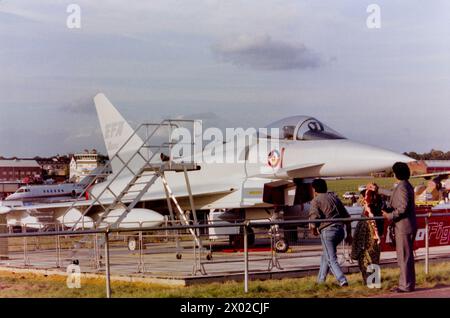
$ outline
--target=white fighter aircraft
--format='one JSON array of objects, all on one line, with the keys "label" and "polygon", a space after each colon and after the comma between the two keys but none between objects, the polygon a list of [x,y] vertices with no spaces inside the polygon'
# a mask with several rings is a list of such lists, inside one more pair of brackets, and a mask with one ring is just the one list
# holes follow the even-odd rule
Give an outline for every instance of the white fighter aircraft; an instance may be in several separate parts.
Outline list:
[{"label": "white fighter aircraft", "polygon": [[[241,149],[234,145],[233,151],[239,151],[234,162],[216,160],[228,143],[218,142],[199,149],[190,156],[176,156],[172,153],[154,156],[149,160],[152,154],[143,140],[131,127],[103,94],[98,94],[94,99],[105,143],[111,162],[112,173],[105,182],[93,185],[89,190],[92,198],[74,203],[60,203],[32,206],[36,210],[51,210],[61,222],[76,222],[82,215],[86,224],[113,223],[117,226],[125,226],[128,220],[147,220],[154,225],[163,223],[162,214],[169,214],[165,184],[169,185],[173,196],[177,198],[177,203],[181,211],[191,211],[194,202],[196,212],[205,219],[211,211],[221,211],[223,219],[229,219],[232,215],[236,219],[269,219],[275,211],[286,210],[294,206],[301,207],[311,199],[310,180],[316,177],[360,176],[390,168],[397,161],[410,162],[414,160],[406,156],[379,148],[351,141],[313,117],[305,116],[296,116],[283,119],[269,125],[267,134],[259,134],[254,141]],[[152,179],[152,173],[135,178],[141,168],[149,163],[156,165],[164,163],[159,159],[164,157],[171,163],[194,163],[196,168],[183,172],[170,169],[164,172],[165,179],[159,178]],[[2,207],[0,212],[11,216],[18,213],[26,213],[28,207]],[[269,141],[274,146],[263,153],[264,160],[250,160],[261,157],[261,145]],[[278,128],[279,134],[273,134],[271,128]],[[238,145],[240,140],[249,136],[237,136]],[[189,179],[190,189],[186,185],[186,179]],[[112,210],[105,213],[104,206]],[[120,205],[115,199],[120,196]],[[143,156],[132,156],[138,152]]]}]

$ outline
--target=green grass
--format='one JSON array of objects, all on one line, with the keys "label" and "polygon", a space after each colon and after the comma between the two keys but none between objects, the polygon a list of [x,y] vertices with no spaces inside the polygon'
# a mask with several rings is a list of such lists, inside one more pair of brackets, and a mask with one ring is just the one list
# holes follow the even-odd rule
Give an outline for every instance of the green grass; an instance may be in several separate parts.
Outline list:
[{"label": "green grass", "polygon": [[[350,297],[354,298],[375,296],[381,294],[386,294],[390,288],[396,286],[398,279],[398,268],[383,268],[382,273],[382,289],[370,289],[362,284],[360,274],[352,274],[347,276],[351,286],[347,288],[340,288],[334,281],[333,277],[329,276],[327,283],[319,286],[315,282],[315,277],[307,277],[295,279],[290,279],[259,281],[250,281],[248,294],[243,293],[243,282],[214,283],[183,287],[172,287],[141,283],[112,282],[113,297],[128,298],[214,298],[218,297],[231,298],[243,298],[247,297],[258,298],[309,298]],[[52,297],[65,298],[98,298],[105,297],[105,283],[103,279],[81,279],[82,289],[68,289],[65,282],[67,278],[59,276],[48,276],[29,274],[14,274],[7,272],[0,272],[0,297],[33,297],[48,298]],[[417,280],[417,287],[422,288],[430,288],[438,286],[450,286],[450,263],[442,263],[431,264],[430,274],[427,278],[424,274],[423,265],[416,264]]]},{"label": "green grass", "polygon": [[[365,185],[369,183],[369,182],[373,182],[377,184],[381,188],[388,189],[392,189],[394,184],[397,180],[394,178],[359,178],[357,179],[353,179],[331,180],[327,180],[329,191],[335,192],[344,203],[349,203],[349,200],[343,200],[342,196],[345,192],[349,191],[358,192],[358,187],[361,185]],[[416,179],[409,179],[413,186],[415,186],[423,182],[423,179],[418,178]]]}]

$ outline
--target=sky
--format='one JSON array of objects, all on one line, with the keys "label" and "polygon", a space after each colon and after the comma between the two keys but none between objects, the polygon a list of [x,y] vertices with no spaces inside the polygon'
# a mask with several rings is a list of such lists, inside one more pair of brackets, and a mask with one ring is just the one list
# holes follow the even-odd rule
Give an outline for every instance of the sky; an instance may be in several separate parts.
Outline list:
[{"label": "sky", "polygon": [[[94,148],[105,152],[92,98],[102,91],[132,124],[178,117],[203,119],[206,127],[262,127],[281,118],[296,115],[309,115],[318,118],[348,138],[399,152],[410,151],[424,152],[433,149],[450,150],[450,140],[447,133],[450,117],[450,1],[384,1],[218,0],[154,0],[150,1],[88,0],[54,1],[0,0],[0,138],[0,156],[42,156],[77,152]],[[67,28],[68,6],[74,3],[81,9],[80,28]],[[380,7],[380,28],[368,28],[367,20],[371,13],[366,10],[371,3]]]}]

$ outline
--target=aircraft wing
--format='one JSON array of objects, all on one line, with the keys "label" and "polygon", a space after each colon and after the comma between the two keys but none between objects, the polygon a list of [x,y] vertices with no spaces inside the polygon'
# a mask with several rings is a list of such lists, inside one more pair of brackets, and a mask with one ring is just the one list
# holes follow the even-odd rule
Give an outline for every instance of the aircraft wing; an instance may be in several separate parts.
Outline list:
[{"label": "aircraft wing", "polygon": [[69,201],[53,203],[41,204],[26,205],[20,206],[14,206],[8,207],[4,206],[4,207],[9,209],[8,213],[9,212],[19,211],[38,210],[58,209],[61,208],[68,208],[72,206],[76,208],[77,207],[87,206],[91,204],[94,200],[82,200],[84,201],[79,201],[75,202]]},{"label": "aircraft wing", "polygon": [[[207,185],[200,185],[202,186],[197,185],[192,188],[192,193],[194,200],[196,196],[208,196],[224,194],[229,194],[238,190],[239,188],[238,186],[232,187],[227,187],[222,184],[214,185],[209,184]],[[142,197],[141,201],[155,201],[159,200],[166,199],[165,191],[161,192],[148,192]],[[188,191],[184,185],[181,189],[172,189],[172,190],[177,198],[188,197],[189,195]],[[123,201],[127,202],[128,200]],[[131,202],[133,200],[129,200]]]},{"label": "aircraft wing", "polygon": [[[1,206],[0,213],[1,214],[18,211],[39,210],[47,210],[60,209],[72,207],[74,208],[85,207],[90,205],[95,201],[91,199],[92,200],[82,200],[74,202],[72,201],[59,202],[55,203],[41,204],[18,206]],[[238,187],[227,187],[222,184],[216,185],[206,185],[202,187],[196,187],[195,192],[193,189],[193,197],[199,196],[218,195],[223,194],[225,195],[238,190]],[[166,198],[165,193],[154,193],[148,192],[142,197],[141,201],[146,202],[150,201],[165,200]],[[186,197],[190,194],[184,189],[181,191],[174,191],[177,198],[178,197]],[[108,198],[100,200],[103,205],[113,204],[113,198]],[[122,200],[123,203],[129,203],[133,201],[133,196]],[[94,204],[98,206],[98,203]]]},{"label": "aircraft wing", "polygon": [[411,178],[429,178],[437,176],[450,176],[450,171],[441,171],[439,172],[430,173],[411,176]]}]

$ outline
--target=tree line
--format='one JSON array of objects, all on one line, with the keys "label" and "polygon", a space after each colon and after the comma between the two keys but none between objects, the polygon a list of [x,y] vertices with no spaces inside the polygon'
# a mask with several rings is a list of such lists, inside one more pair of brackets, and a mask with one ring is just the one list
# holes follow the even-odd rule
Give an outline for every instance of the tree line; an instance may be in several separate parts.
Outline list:
[{"label": "tree line", "polygon": [[405,152],[404,154],[414,159],[419,160],[450,160],[450,151],[444,152],[444,151],[432,149],[430,152],[425,153],[409,152]]}]

